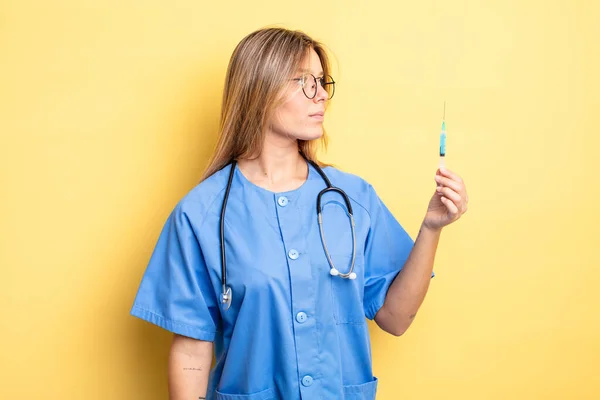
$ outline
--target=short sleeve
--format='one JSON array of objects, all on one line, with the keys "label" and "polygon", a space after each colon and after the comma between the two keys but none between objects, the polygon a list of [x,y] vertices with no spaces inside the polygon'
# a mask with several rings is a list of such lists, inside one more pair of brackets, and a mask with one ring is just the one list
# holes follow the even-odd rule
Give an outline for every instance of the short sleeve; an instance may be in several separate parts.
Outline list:
[{"label": "short sleeve", "polygon": [[370,187],[370,229],[366,240],[365,251],[365,283],[363,304],[366,317],[372,320],[383,305],[389,288],[393,281],[404,265],[414,245],[413,240],[377,195],[372,187]]},{"label": "short sleeve", "polygon": [[180,202],[175,208],[168,218],[162,230],[155,248],[143,276],[130,314],[172,332],[199,340],[214,341],[218,324],[219,313],[215,293],[210,281],[199,243],[188,216],[183,210]]}]

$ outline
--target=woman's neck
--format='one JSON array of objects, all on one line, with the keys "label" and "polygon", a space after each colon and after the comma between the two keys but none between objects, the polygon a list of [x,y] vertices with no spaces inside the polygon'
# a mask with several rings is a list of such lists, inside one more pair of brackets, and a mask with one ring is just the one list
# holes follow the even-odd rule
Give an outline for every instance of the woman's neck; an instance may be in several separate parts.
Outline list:
[{"label": "woman's neck", "polygon": [[281,192],[290,191],[299,188],[306,180],[308,176],[308,165],[298,150],[297,143],[283,147],[271,145],[267,140],[261,154],[258,158],[248,159],[242,159],[238,160],[238,165],[240,170],[249,181],[258,186],[274,192]]}]

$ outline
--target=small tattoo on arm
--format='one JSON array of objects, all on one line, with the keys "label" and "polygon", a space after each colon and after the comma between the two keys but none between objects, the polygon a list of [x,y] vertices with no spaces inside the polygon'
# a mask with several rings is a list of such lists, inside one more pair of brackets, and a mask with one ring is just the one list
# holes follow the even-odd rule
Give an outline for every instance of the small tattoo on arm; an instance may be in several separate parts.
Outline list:
[{"label": "small tattoo on arm", "polygon": [[415,240],[415,242],[417,238],[418,239],[422,232],[422,227],[420,227],[419,231]]},{"label": "small tattoo on arm", "polygon": [[185,367],[187,368],[183,368],[183,370],[193,370],[202,371],[202,368],[196,368],[190,367],[192,368]]}]

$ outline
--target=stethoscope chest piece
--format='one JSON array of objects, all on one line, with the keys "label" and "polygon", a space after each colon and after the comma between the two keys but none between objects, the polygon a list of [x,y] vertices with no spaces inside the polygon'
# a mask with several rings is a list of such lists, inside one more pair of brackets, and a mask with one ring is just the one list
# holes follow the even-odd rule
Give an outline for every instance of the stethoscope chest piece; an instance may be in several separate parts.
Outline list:
[{"label": "stethoscope chest piece", "polygon": [[357,276],[355,272],[349,272],[351,273],[347,274],[347,277],[342,275],[335,267],[331,267],[333,268],[330,268],[330,275],[333,276],[338,276],[352,280],[356,279]]},{"label": "stethoscope chest piece", "polygon": [[232,292],[231,287],[225,287],[223,291],[220,296],[221,298],[221,302],[224,309],[227,310],[230,308],[232,300]]}]

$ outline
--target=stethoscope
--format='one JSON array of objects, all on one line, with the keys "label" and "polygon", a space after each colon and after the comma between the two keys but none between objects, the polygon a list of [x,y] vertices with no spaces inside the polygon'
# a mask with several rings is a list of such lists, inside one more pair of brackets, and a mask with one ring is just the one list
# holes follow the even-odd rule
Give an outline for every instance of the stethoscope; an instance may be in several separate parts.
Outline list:
[{"label": "stethoscope", "polygon": [[[313,166],[325,182],[327,186],[325,189],[321,190],[317,197],[317,212],[320,235],[324,251],[330,267],[330,275],[352,280],[356,279],[356,274],[354,268],[356,253],[356,245],[355,224],[353,216],[352,207],[349,198],[345,192],[341,189],[332,185],[328,178],[319,166],[313,161],[308,159],[301,153],[308,163]],[[340,194],[343,198],[346,205],[348,215],[350,222],[352,234],[352,257],[350,267],[347,273],[342,273],[335,266],[332,260],[326,244],[323,228],[323,222],[321,204],[321,197],[328,192],[335,192]],[[221,274],[222,292],[220,298],[223,306],[226,311],[230,308],[232,299],[232,288],[227,286],[225,245],[224,236],[224,222],[226,207],[237,162],[234,159],[231,163],[231,167],[220,216],[220,239],[221,261]]]}]

